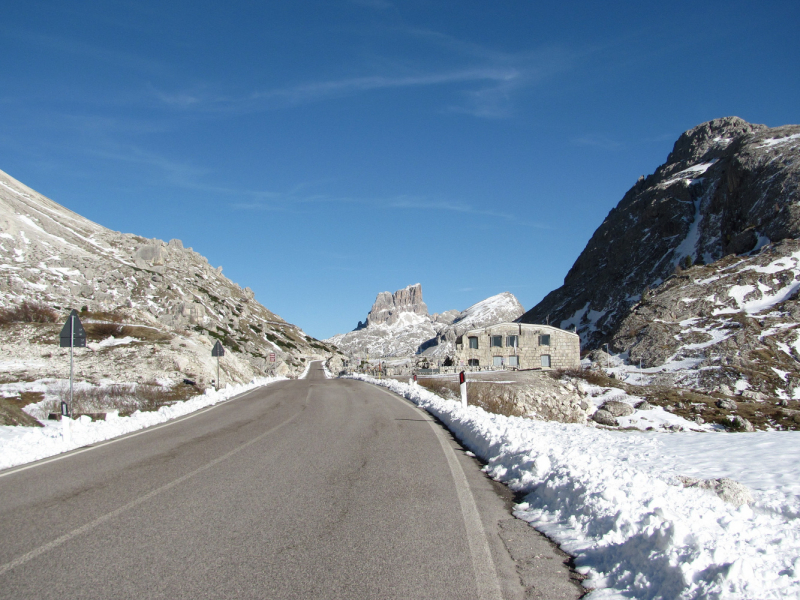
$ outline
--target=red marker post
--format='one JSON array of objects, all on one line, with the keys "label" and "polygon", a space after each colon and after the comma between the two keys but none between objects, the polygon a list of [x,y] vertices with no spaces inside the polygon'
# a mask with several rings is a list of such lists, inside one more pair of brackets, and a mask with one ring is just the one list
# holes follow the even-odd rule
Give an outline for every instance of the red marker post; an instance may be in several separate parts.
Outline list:
[{"label": "red marker post", "polygon": [[465,372],[461,371],[459,374],[459,381],[462,401],[462,405],[465,409],[468,405],[467,400],[467,385],[466,381]]}]

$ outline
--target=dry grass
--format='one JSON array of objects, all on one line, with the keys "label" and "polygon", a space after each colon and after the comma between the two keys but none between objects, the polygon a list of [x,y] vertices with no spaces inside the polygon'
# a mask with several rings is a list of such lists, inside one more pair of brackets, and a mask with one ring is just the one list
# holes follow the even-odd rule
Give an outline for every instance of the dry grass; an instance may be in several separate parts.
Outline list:
[{"label": "dry grass", "polygon": [[124,328],[119,323],[109,322],[101,322],[99,323],[88,323],[84,324],[88,339],[95,341],[103,340],[109,337],[120,337]]},{"label": "dry grass", "polygon": [[118,323],[123,323],[126,317],[123,313],[114,311],[85,311],[79,314],[82,320],[89,319],[100,321]]},{"label": "dry grass", "polygon": [[59,316],[57,312],[51,308],[39,303],[23,301],[19,306],[5,309],[0,309],[0,325],[3,325],[17,322],[30,323],[54,323],[58,321]]},{"label": "dry grass", "polygon": [[[114,384],[109,386],[87,387],[83,386],[75,387],[73,391],[73,414],[105,413],[117,409],[122,417],[138,411],[156,411],[161,407],[187,400],[205,392],[205,387],[198,385],[175,384],[171,386],[163,386],[157,383],[140,383],[138,384]],[[45,407],[43,412],[60,413],[60,402],[69,400],[69,383],[64,383],[58,390],[58,399],[52,401]]]},{"label": "dry grass", "polygon": [[[509,416],[522,416],[526,413],[521,407],[517,406],[517,395],[514,386],[505,385],[489,382],[477,382],[469,381],[468,386],[468,402],[472,405],[479,406],[488,412]],[[460,387],[456,382],[437,378],[419,378],[417,383],[436,394],[447,399],[460,400]]]},{"label": "dry grass", "polygon": [[4,398],[0,397],[0,425],[19,426],[42,426],[37,420],[26,413],[21,409],[29,403],[41,401],[43,394],[32,392],[22,392],[19,396]]}]

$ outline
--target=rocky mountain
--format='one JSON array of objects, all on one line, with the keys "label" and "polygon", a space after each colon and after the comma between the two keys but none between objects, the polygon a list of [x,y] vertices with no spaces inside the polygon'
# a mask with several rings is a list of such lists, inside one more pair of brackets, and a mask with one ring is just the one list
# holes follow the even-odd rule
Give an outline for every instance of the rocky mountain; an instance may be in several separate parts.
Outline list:
[{"label": "rocky mountain", "polygon": [[90,349],[80,351],[78,376],[89,381],[178,381],[187,378],[207,383],[216,377],[216,362],[211,357],[211,346],[219,339],[227,350],[221,364],[223,382],[243,382],[257,375],[301,373],[308,359],[329,356],[334,351],[260,305],[249,288],[242,288],[222,275],[222,267],[213,268],[205,258],[178,240],[164,241],[111,231],[63,207],[0,171],[0,307],[10,311],[24,303],[39,304],[56,312],[59,323],[5,323],[0,328],[4,379],[69,376],[65,352],[57,346],[58,329],[72,308],[79,310],[90,338]]},{"label": "rocky mountain", "polygon": [[482,301],[461,312],[455,310],[429,315],[427,306],[422,299],[421,284],[415,284],[393,293],[381,291],[364,322],[359,322],[355,330],[345,334],[338,334],[324,341],[335,346],[349,355],[375,358],[409,356],[422,352],[430,356],[443,357],[453,353],[455,338],[468,329],[514,320],[525,311],[512,294],[505,292]]},{"label": "rocky mountain", "polygon": [[792,125],[774,128],[748,123],[738,117],[728,117],[704,123],[680,135],[665,163],[649,176],[640,178],[598,228],[565,278],[563,286],[550,293],[537,305],[521,317],[521,322],[542,323],[546,320],[563,328],[576,327],[585,349],[596,348],[615,337],[633,308],[676,273],[693,265],[707,265],[711,271],[729,267],[717,262],[726,257],[750,255],[769,245],[774,249],[781,240],[797,238],[800,231],[800,126]]}]

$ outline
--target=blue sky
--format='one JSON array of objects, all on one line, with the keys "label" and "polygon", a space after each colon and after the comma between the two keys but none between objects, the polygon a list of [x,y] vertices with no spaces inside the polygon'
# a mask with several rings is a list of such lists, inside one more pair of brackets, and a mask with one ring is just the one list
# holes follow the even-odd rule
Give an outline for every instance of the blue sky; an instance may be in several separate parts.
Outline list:
[{"label": "blue sky", "polygon": [[164,239],[180,238],[243,286],[250,286],[264,305],[319,339],[352,329],[366,314],[377,293],[420,282],[431,313],[464,308],[493,294],[511,290],[528,309],[558,286],[594,231],[640,175],[650,173],[663,162],[681,132],[707,120],[732,115],[773,126],[800,122],[799,2],[665,2],[399,1],[381,0],[261,2],[156,1],[6,2],[0,20],[0,169],[65,206],[111,229]]}]

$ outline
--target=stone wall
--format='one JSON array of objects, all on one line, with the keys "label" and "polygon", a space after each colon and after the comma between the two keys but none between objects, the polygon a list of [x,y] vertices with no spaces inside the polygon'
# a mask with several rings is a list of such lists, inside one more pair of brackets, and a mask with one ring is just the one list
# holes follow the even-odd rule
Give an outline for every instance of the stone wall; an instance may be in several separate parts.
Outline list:
[{"label": "stone wall", "polygon": [[[517,367],[521,369],[571,369],[580,367],[580,340],[578,335],[552,326],[511,323],[504,323],[488,327],[471,330],[463,334],[456,342],[456,360],[459,365],[468,366],[470,360],[478,360],[481,367],[493,367],[495,357],[502,357],[503,366],[512,366],[516,355],[518,363]],[[491,336],[501,336],[502,347],[491,346]],[[518,344],[516,348],[508,344],[508,336],[517,335]],[[475,337],[478,341],[478,349],[469,348],[469,337]],[[542,366],[542,355],[550,356],[550,367]],[[542,344],[541,336],[549,336],[549,344]]]}]

